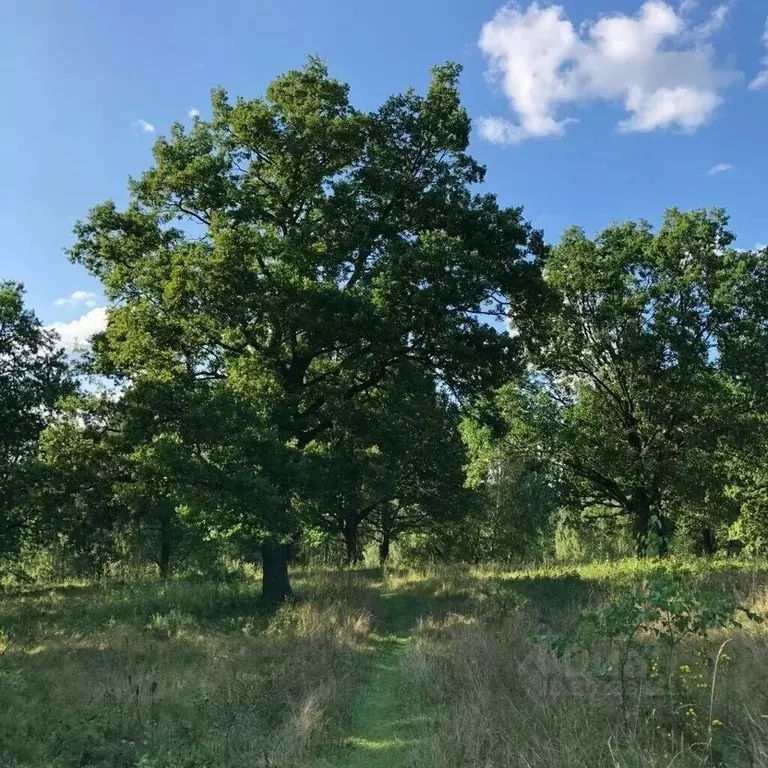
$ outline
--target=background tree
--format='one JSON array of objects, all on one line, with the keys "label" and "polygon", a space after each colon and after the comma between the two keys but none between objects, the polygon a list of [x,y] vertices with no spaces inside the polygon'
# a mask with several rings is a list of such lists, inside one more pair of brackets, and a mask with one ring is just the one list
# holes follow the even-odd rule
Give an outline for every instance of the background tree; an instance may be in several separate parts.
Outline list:
[{"label": "background tree", "polygon": [[361,395],[342,421],[326,432],[324,438],[313,441],[312,450],[318,461],[313,473],[317,486],[312,494],[314,514],[322,528],[343,538],[348,563],[358,562],[362,554],[363,532],[378,539],[381,564],[387,561],[393,540],[404,531],[427,528],[447,518],[470,513],[467,495],[463,488],[465,457],[458,429],[458,407],[436,391],[434,380],[412,366],[386,380],[382,385]]},{"label": "background tree", "polygon": [[35,506],[39,511],[38,540],[49,547],[61,541],[67,554],[68,565],[80,576],[98,574],[107,563],[117,559],[118,537],[127,527],[131,518],[130,509],[122,503],[116,492],[118,482],[128,477],[127,459],[101,423],[93,415],[99,398],[88,398],[89,409],[81,407],[86,401],[76,396],[66,401],[56,421],[48,426],[42,434],[38,448],[38,463],[40,479],[35,496]]},{"label": "background tree", "polygon": [[410,381],[401,378],[389,391],[381,406],[381,414],[390,414],[392,425],[380,442],[380,451],[387,461],[387,478],[390,489],[384,503],[378,504],[367,524],[378,544],[379,564],[386,565],[393,544],[402,534],[423,531],[434,533],[443,530],[474,513],[472,494],[464,487],[466,455],[459,431],[460,415],[458,405],[445,394],[435,391],[430,380]]},{"label": "background tree", "polygon": [[[458,397],[470,398],[503,380],[518,364],[518,342],[485,322],[483,313],[501,318],[510,302],[522,309],[536,301],[540,237],[525,224],[518,209],[500,209],[494,197],[473,192],[485,171],[466,152],[471,124],[458,98],[458,66],[436,67],[426,97],[411,91],[391,98],[376,112],[363,113],[350,106],[347,86],[329,78],[323,64],[313,59],[304,69],[281,76],[268,88],[266,98],[229,102],[223,90],[213,93],[211,121],[196,120],[189,132],[178,124],[154,146],[155,165],[131,186],[131,204],[122,213],[110,202],[99,205],[79,227],[71,256],[102,281],[113,306],[95,370],[170,389],[163,403],[180,403],[191,433],[201,429],[200,456],[218,471],[258,475],[264,484],[243,483],[240,510],[250,510],[251,528],[268,535],[263,546],[264,596],[280,600],[289,593],[285,540],[294,534],[300,521],[295,500],[301,494],[307,447],[339,422],[358,396],[379,386],[404,366],[419,366]],[[251,489],[270,487],[268,505]],[[199,417],[215,411],[221,416],[213,421]]]},{"label": "background tree", "polygon": [[461,547],[467,547],[467,554],[471,559],[498,562],[531,561],[552,553],[554,541],[554,528],[561,499],[561,488],[550,464],[528,450],[522,451],[515,448],[515,441],[500,439],[509,434],[510,425],[502,425],[501,434],[497,433],[498,424],[489,423],[486,413],[476,412],[462,420],[462,434],[468,453],[466,476],[467,486],[475,490],[473,514],[467,518],[463,534],[458,533],[453,549],[458,554]]},{"label": "background tree", "polygon": [[53,416],[58,399],[74,389],[63,350],[59,346],[55,333],[44,328],[32,311],[24,307],[24,290],[20,284],[4,281],[0,286],[0,557],[12,554],[17,550],[29,521],[29,495],[37,480],[33,459],[39,435]]},{"label": "background tree", "polygon": [[639,554],[646,552],[650,534],[657,534],[663,544],[670,533],[674,509],[723,495],[722,476],[713,465],[717,443],[728,419],[730,388],[722,369],[722,341],[735,312],[731,287],[741,255],[729,248],[733,240],[723,211],[682,212],[669,210],[657,235],[645,222],[613,225],[591,241],[580,229],[570,229],[546,262],[545,279],[556,298],[556,307],[540,314],[532,324],[521,326],[533,374],[522,386],[509,386],[501,395],[501,406],[510,427],[509,442],[524,453],[550,463],[563,480],[572,506],[614,511],[629,518]]},{"label": "background tree", "polygon": [[754,552],[764,553],[768,540],[768,462],[766,458],[768,446],[768,316],[768,247],[734,253],[732,275],[725,294],[732,309],[721,342],[722,369],[728,374],[733,394],[733,403],[721,450],[722,464],[728,474],[728,494],[738,506],[740,514],[734,535]]},{"label": "background tree", "polygon": [[[245,485],[254,494],[251,478],[239,472],[240,462],[230,462],[226,472],[204,458],[200,440],[205,435],[200,429],[190,434],[189,425],[174,404],[159,402],[170,394],[168,389],[143,380],[119,392],[67,399],[58,419],[43,432],[39,452],[40,484],[36,495],[48,540],[64,536],[73,561],[96,572],[108,561],[116,559],[119,540],[131,541],[136,554],[148,551],[163,581],[169,577],[174,565],[214,532],[221,538],[237,523],[237,504]],[[225,465],[228,457],[221,457],[218,463]]]}]

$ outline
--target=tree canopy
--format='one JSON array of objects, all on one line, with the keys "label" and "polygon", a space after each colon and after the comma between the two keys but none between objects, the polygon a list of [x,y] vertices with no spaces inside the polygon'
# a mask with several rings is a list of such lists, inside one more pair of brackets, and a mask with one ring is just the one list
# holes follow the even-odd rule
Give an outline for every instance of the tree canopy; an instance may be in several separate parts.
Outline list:
[{"label": "tree canopy", "polygon": [[52,416],[59,398],[72,390],[73,385],[63,350],[58,347],[56,334],[44,328],[33,312],[24,306],[24,290],[20,284],[6,281],[0,283],[0,543],[0,554],[12,553],[19,543],[28,519],[28,496],[35,483],[33,461],[38,437]]},{"label": "tree canopy", "polygon": [[553,246],[525,220],[521,207],[503,207],[484,185],[485,170],[469,152],[471,124],[458,92],[460,66],[436,66],[425,94],[407,89],[369,112],[353,106],[348,86],[332,78],[321,60],[278,77],[260,98],[230,98],[222,88],[212,92],[210,118],[175,125],[155,142],[151,166],[128,184],[129,199],[124,209],[107,200],[76,225],[69,257],[101,282],[108,302],[106,327],[76,364],[24,304],[20,285],[0,283],[0,547],[6,561],[33,539],[38,550],[66,550],[75,572],[97,572],[130,548],[168,577],[195,551],[221,563],[244,556],[262,565],[264,597],[279,601],[290,595],[288,556],[320,539],[343,543],[348,563],[356,563],[376,545],[384,564],[397,537],[408,557],[500,561],[558,556],[557,542],[578,535],[629,541],[640,556],[684,545],[705,554],[743,537],[756,552],[768,542],[765,448],[768,444],[768,249],[738,250],[724,210],[668,211],[657,230],[644,220],[615,223],[593,237],[574,226]]},{"label": "tree canopy", "polygon": [[612,225],[593,240],[576,228],[567,231],[545,264],[544,278],[556,301],[522,328],[531,372],[520,385],[507,386],[500,399],[511,429],[508,437],[524,451],[549,459],[576,508],[614,509],[630,518],[639,551],[645,551],[650,533],[665,538],[674,510],[691,503],[716,506],[723,493],[723,476],[714,459],[720,442],[729,434],[734,390],[726,370],[733,356],[728,353],[735,321],[743,314],[735,295],[748,257],[734,249],[725,214],[720,210],[685,213],[672,208],[656,234],[646,222]]},{"label": "tree canopy", "polygon": [[211,121],[196,119],[190,131],[174,124],[169,138],[156,141],[154,166],[130,185],[131,203],[121,212],[111,201],[96,207],[78,229],[71,256],[101,280],[112,303],[107,330],[96,345],[96,371],[130,380],[135,387],[161,387],[166,402],[157,417],[198,445],[205,460],[224,470],[227,456],[270,482],[278,507],[266,511],[255,496],[246,501],[272,543],[293,532],[297,524],[293,499],[302,479],[303,450],[337,424],[360,395],[378,387],[404,367],[419,367],[458,400],[470,399],[499,384],[519,366],[519,343],[488,320],[502,321],[511,304],[520,312],[535,304],[539,290],[537,260],[542,238],[524,222],[520,209],[502,209],[492,195],[474,192],[485,172],[466,152],[471,123],[458,98],[458,66],[436,67],[425,97],[410,91],[387,100],[378,110],[366,114],[350,105],[348,87],[330,78],[323,63],[311,59],[305,68],[276,79],[263,99],[230,101],[222,89],[213,93]]}]

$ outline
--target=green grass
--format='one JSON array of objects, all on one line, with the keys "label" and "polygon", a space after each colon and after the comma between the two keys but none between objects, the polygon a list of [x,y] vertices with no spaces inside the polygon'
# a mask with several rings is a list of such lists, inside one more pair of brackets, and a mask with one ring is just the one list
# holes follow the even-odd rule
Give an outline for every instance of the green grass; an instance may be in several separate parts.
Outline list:
[{"label": "green grass", "polygon": [[415,622],[419,615],[418,604],[413,596],[406,593],[380,591],[377,596],[378,605],[374,617],[374,630],[371,639],[374,644],[375,660],[367,682],[359,692],[351,712],[350,725],[341,745],[335,749],[329,762],[340,768],[395,768],[403,765],[427,718],[414,704],[408,693],[408,680],[403,667],[403,661],[412,642]]},{"label": "green grass", "polygon": [[352,713],[350,728],[338,753],[333,762],[345,768],[356,768],[366,766],[370,768],[386,768],[403,765],[410,742],[414,739],[419,721],[404,697],[405,679],[402,669],[402,657],[409,641],[407,638],[389,638],[380,640],[378,655],[370,678],[359,694]]},{"label": "green grass", "polygon": [[[0,596],[0,752],[1,767],[232,768],[242,766],[317,768],[507,766],[595,768],[710,765],[741,766],[768,764],[768,635],[763,625],[748,624],[734,631],[729,653],[734,660],[719,678],[713,707],[722,723],[702,763],[702,747],[643,724],[648,692],[641,688],[634,706],[638,722],[623,722],[615,687],[603,673],[614,652],[606,646],[559,660],[539,638],[580,625],[584,609],[606,602],[618,586],[640,580],[660,563],[631,561],[614,563],[513,570],[461,567],[392,572],[300,570],[293,575],[297,601],[274,612],[260,604],[256,582],[204,583],[58,584],[8,591]],[[753,561],[672,561],[689,577],[735,594],[758,610],[765,610],[768,565]],[[724,639],[722,633],[711,639],[712,648]]]}]

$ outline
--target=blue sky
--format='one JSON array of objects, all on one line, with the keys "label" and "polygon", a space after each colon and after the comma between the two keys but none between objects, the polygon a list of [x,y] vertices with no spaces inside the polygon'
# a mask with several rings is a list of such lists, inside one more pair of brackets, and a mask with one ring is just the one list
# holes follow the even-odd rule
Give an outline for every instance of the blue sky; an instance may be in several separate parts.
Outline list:
[{"label": "blue sky", "polygon": [[[593,233],[616,219],[644,217],[656,222],[666,207],[726,206],[742,247],[768,242],[768,213],[763,183],[768,174],[768,73],[768,41],[764,37],[768,5],[762,0],[575,0],[503,7],[499,0],[238,0],[217,4],[176,0],[123,2],[28,0],[0,0],[0,229],[0,277],[24,281],[30,303],[46,323],[58,322],[65,337],[99,324],[99,285],[64,257],[74,221],[106,197],[125,203],[125,180],[149,165],[151,144],[176,119],[185,120],[191,108],[206,115],[209,89],[221,84],[234,95],[259,96],[272,78],[316,53],[326,59],[332,74],[351,84],[354,104],[373,109],[389,94],[410,86],[425,87],[430,66],[450,59],[463,63],[462,95],[476,125],[471,151],[488,167],[487,185],[505,204],[525,206],[526,213],[553,241],[567,225],[577,222]],[[718,165],[730,167],[718,173],[708,173]]]}]

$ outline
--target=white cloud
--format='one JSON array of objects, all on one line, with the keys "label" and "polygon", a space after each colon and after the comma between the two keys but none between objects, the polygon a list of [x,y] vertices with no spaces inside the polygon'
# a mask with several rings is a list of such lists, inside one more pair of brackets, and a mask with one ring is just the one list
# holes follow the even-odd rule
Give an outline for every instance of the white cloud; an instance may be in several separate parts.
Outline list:
[{"label": "white cloud", "polygon": [[504,118],[496,117],[479,117],[478,123],[481,136],[492,143],[504,145],[513,145],[533,136],[558,136],[563,134],[565,125],[569,122],[579,122],[574,119],[564,120],[558,123],[548,118],[540,121],[534,127],[530,125],[526,127],[514,123]]},{"label": "white cloud", "polygon": [[77,319],[70,322],[57,321],[48,326],[59,335],[62,347],[70,351],[87,344],[91,336],[105,329],[107,322],[107,313],[105,307],[98,307],[91,310]]},{"label": "white cloud", "polygon": [[707,175],[715,175],[732,170],[733,170],[733,165],[726,163],[718,163],[710,168]]},{"label": "white cloud", "polygon": [[57,298],[54,302],[54,306],[67,306],[74,307],[82,304],[88,307],[95,307],[98,302],[98,295],[89,291],[79,290],[74,292],[67,297]]},{"label": "white cloud", "polygon": [[188,115],[189,118],[195,118],[200,116],[200,112],[197,108],[193,108],[189,110]]},{"label": "white cloud", "polygon": [[765,244],[759,242],[754,244],[751,248],[735,247],[734,250],[738,253],[748,253],[754,251],[760,251],[765,250],[768,246]]},{"label": "white cloud", "polygon": [[763,68],[753,80],[749,83],[749,88],[754,90],[759,89],[768,88],[768,19],[767,17],[762,37],[762,40],[766,50],[761,62]]},{"label": "white cloud", "polygon": [[479,44],[489,63],[488,77],[499,82],[517,118],[515,122],[497,116],[479,119],[480,133],[488,140],[502,144],[516,144],[531,137],[562,136],[570,119],[558,116],[560,106],[598,101],[621,102],[629,115],[618,124],[622,132],[670,129],[691,133],[708,121],[722,100],[720,90],[734,78],[734,73],[716,66],[713,49],[708,40],[725,22],[729,4],[718,5],[705,22],[695,27],[686,16],[693,4],[684,2],[678,9],[661,0],[646,0],[635,15],[613,14],[582,24],[578,31],[567,17],[563,6],[531,4],[524,10],[515,5],[502,8],[482,28]]},{"label": "white cloud", "polygon": [[[716,7],[711,13],[708,20],[699,26],[693,29],[693,37],[698,39],[704,41],[719,31],[725,24],[731,5],[726,2]],[[681,6],[680,12],[684,14],[687,12],[685,6]]]},{"label": "white cloud", "polygon": [[143,119],[138,119],[135,124],[142,132],[149,133],[155,133],[155,126],[151,123]]}]

